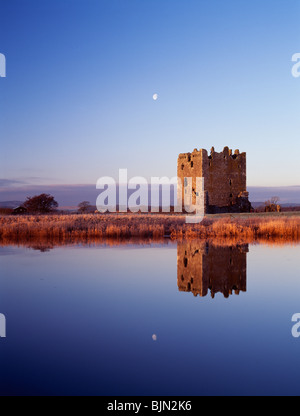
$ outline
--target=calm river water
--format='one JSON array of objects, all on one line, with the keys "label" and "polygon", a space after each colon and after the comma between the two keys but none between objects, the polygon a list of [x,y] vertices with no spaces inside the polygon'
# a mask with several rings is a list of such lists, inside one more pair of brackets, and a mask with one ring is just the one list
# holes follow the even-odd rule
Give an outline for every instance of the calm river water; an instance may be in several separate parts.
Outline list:
[{"label": "calm river water", "polygon": [[0,338],[0,395],[254,395],[300,394],[300,339],[292,336],[292,316],[300,311],[300,245],[264,245],[216,246],[209,243],[193,241],[188,243],[176,243],[109,246],[65,246],[43,251],[11,246],[0,248],[0,313],[6,316],[6,338]]}]

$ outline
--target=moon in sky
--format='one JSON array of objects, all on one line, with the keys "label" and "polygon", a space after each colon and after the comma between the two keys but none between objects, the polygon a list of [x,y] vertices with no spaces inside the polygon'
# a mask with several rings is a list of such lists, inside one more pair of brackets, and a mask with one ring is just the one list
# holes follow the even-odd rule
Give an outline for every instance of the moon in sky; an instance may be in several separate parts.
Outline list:
[{"label": "moon in sky", "polygon": [[158,95],[156,92],[153,96],[153,100],[156,101],[158,99]]}]

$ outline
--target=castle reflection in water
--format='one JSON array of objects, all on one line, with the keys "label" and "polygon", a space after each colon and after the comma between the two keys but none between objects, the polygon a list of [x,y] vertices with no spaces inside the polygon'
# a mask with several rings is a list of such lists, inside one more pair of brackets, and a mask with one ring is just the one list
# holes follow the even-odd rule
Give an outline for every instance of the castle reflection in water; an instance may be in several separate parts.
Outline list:
[{"label": "castle reflection in water", "polygon": [[187,292],[191,292],[196,296],[198,295],[202,297],[207,297],[209,290],[213,299],[216,293],[222,293],[226,299],[234,293],[237,295],[241,292],[246,292],[247,278],[247,254],[249,251],[248,245],[222,246],[216,246],[204,241],[190,241],[186,242],[179,242],[177,248],[178,258],[177,256],[178,285],[179,291]]}]

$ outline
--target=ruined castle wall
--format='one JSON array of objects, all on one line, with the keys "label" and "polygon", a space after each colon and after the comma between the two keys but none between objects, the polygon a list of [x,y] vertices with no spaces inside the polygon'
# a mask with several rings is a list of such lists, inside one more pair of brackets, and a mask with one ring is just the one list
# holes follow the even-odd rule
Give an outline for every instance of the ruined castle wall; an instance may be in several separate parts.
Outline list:
[{"label": "ruined castle wall", "polygon": [[[198,150],[196,148],[192,153],[180,154],[178,160],[178,171],[177,176],[182,179],[184,185],[184,178],[193,177],[193,186],[191,191],[190,200],[192,204],[196,204],[196,177],[204,178],[206,213],[215,208],[229,208],[235,206],[238,202],[238,198],[247,191],[246,184],[246,153],[240,153],[237,149],[234,153],[226,146],[223,151],[219,153],[215,152],[213,147],[210,157],[205,149]],[[188,191],[183,189],[182,194],[182,199],[187,198]]]},{"label": "ruined castle wall", "polygon": [[[192,153],[180,154],[178,160],[177,172],[177,176],[182,179],[183,187],[184,189],[184,178],[193,178],[192,185],[192,195],[190,195],[190,203],[195,205],[196,201],[196,177],[203,178],[204,176],[204,172],[207,168],[208,160],[208,156],[207,151],[203,149],[199,150],[195,149]],[[184,202],[184,196],[186,197],[186,201],[188,200],[188,196],[183,194],[188,192],[182,188],[182,199]]]},{"label": "ruined castle wall", "polygon": [[208,206],[225,207],[235,205],[240,194],[246,191],[246,154],[244,153],[240,154],[237,150],[234,155],[228,148],[224,148],[223,152],[219,153],[213,151],[209,157],[207,168],[204,170],[205,188],[208,192]]}]

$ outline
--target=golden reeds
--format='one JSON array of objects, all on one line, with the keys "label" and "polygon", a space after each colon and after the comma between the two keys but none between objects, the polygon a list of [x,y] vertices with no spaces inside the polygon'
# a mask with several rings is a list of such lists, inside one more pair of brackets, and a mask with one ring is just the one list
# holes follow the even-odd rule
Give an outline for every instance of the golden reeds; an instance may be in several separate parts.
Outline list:
[{"label": "golden reeds", "polygon": [[76,241],[99,241],[105,239],[141,239],[160,240],[167,236],[174,240],[203,238],[208,239],[214,238],[253,242],[257,240],[300,241],[300,217],[294,216],[261,217],[254,214],[250,216],[226,216],[221,218],[210,216],[206,218],[199,224],[186,224],[185,216],[144,214],[116,214],[92,215],[61,215],[27,216],[0,216],[0,244],[13,243],[51,241],[66,243]]}]

